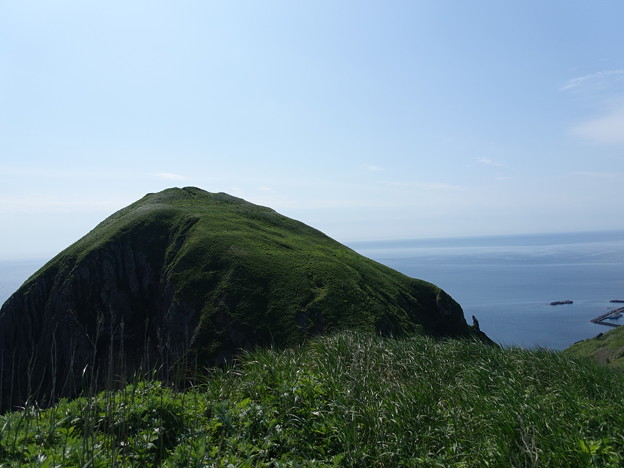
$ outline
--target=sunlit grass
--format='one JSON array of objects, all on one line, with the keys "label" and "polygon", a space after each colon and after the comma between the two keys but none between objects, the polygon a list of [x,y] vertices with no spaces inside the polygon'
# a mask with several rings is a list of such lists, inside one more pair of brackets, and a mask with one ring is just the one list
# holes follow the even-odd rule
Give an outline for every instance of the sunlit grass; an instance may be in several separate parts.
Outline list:
[{"label": "sunlit grass", "polygon": [[596,362],[610,366],[624,368],[624,327],[618,327],[605,333],[601,333],[593,338],[578,342],[565,350],[566,354],[577,356],[589,356]]},{"label": "sunlit grass", "polygon": [[0,464],[51,466],[163,465],[168,466],[306,466],[618,466],[624,455],[624,397],[624,373],[616,369],[600,368],[585,360],[576,360],[548,350],[501,349],[470,341],[435,341],[425,337],[397,340],[348,333],[318,339],[296,348],[282,351],[263,350],[247,354],[230,369],[209,371],[202,384],[180,393],[148,378],[116,392],[103,392],[93,397],[61,402],[45,411],[32,407],[4,415],[0,421]]}]

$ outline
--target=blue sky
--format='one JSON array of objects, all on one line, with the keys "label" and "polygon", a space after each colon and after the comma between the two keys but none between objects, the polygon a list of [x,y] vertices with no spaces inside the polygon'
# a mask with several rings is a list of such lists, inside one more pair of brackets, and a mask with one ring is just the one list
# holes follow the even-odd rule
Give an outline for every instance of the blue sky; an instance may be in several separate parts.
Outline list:
[{"label": "blue sky", "polygon": [[613,229],[624,229],[621,191],[624,174],[624,6],[621,1],[408,1],[115,1],[100,2],[8,0],[0,9],[0,258],[54,254],[86,233],[105,217],[147,193],[173,186],[194,185],[213,192],[223,191],[272,208],[314,226],[340,241]]}]

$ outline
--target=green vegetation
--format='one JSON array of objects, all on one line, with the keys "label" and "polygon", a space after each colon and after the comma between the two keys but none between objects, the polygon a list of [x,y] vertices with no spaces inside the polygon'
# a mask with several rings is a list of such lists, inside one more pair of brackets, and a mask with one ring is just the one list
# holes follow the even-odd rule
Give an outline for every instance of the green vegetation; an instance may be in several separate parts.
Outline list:
[{"label": "green vegetation", "polygon": [[189,187],[150,194],[106,219],[84,237],[55,257],[29,280],[4,304],[0,313],[0,369],[11,369],[0,374],[0,409],[22,404],[30,397],[45,405],[61,397],[73,397],[97,380],[97,389],[110,388],[112,375],[127,376],[157,368],[163,381],[180,372],[193,375],[196,369],[223,363],[243,350],[267,346],[287,348],[317,336],[346,329],[397,337],[423,333],[435,337],[475,337],[487,341],[486,336],[466,324],[460,305],[434,285],[407,276],[364,257],[305,224],[237,198]]},{"label": "green vegetation", "polygon": [[[147,251],[150,263],[156,269],[164,267],[165,273],[176,289],[174,302],[185,303],[200,311],[202,338],[208,348],[217,349],[228,344],[221,327],[217,326],[219,312],[227,315],[227,322],[236,323],[236,332],[257,335],[253,342],[289,344],[300,343],[302,338],[339,327],[383,331],[387,334],[408,334],[419,330],[438,335],[468,334],[459,306],[434,285],[410,278],[358,254],[309,226],[281,215],[269,208],[258,206],[225,194],[213,194],[191,187],[151,194],[109,218],[91,233],[66,251],[66,255],[84,258],[97,249],[131,233],[133,251]],[[438,308],[437,301],[454,313],[442,318],[434,313]]]},{"label": "green vegetation", "polygon": [[570,355],[582,357],[589,357],[599,364],[617,367],[624,367],[624,327],[618,327],[606,333],[602,333],[593,338],[578,342],[566,349],[564,352]]},{"label": "green vegetation", "polygon": [[460,306],[436,286],[406,276],[363,257],[304,224],[231,196],[186,187],[149,195],[112,216],[52,260],[7,301],[0,312],[0,401],[4,408],[24,407],[0,416],[0,466],[567,466],[619,466],[624,454],[624,398],[624,375],[621,370],[597,366],[590,361],[544,350],[503,349],[485,344],[487,337],[466,324]]},{"label": "green vegetation", "polygon": [[623,372],[544,350],[502,349],[467,340],[435,341],[422,335],[404,339],[389,339],[350,332],[318,338],[288,350],[259,350],[246,354],[230,369],[210,371],[201,385],[177,392],[150,378],[116,391],[60,402],[44,411],[32,406],[0,417],[0,464],[44,466],[313,466],[619,466],[624,455]]}]

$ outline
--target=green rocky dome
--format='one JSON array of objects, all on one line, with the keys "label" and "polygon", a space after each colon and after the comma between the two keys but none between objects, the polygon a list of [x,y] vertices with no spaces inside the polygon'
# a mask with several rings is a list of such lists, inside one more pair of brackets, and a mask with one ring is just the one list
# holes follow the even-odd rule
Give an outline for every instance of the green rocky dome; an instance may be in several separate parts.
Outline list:
[{"label": "green rocky dome", "polygon": [[289,346],[313,336],[343,329],[357,329],[385,335],[424,333],[435,336],[484,336],[466,324],[460,305],[436,286],[404,275],[360,255],[309,226],[262,207],[222,193],[215,194],[191,187],[150,194],[109,217],[77,242],[56,256],[32,277],[0,309],[0,346],[2,397],[4,405],[22,401],[28,396],[44,401],[78,393],[87,381],[103,388],[119,377],[141,370],[158,368],[161,373],[207,367],[228,359],[239,350],[268,345]]}]

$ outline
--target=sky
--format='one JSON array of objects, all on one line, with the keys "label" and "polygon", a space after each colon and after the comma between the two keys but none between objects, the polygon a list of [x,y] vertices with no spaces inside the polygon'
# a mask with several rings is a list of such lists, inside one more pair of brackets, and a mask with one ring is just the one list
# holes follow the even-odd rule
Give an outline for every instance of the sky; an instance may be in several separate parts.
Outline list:
[{"label": "sky", "polygon": [[196,186],[211,192],[227,192],[312,225],[343,243],[356,241],[623,229],[624,129],[624,3],[619,0],[526,0],[518,3],[493,0],[325,1],[225,1],[195,0],[165,1],[5,0],[0,5],[0,259],[51,256],[76,241],[107,216],[149,193],[175,186]]}]

